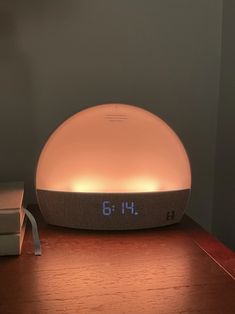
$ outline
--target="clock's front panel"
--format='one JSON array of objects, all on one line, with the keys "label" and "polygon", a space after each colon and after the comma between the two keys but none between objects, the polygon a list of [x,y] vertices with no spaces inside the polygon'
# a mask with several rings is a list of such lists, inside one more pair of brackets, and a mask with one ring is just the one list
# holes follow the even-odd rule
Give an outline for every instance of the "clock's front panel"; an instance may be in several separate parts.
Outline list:
[{"label": "clock's front panel", "polygon": [[188,200],[190,189],[176,191],[162,192],[132,193],[83,193],[61,192],[41,190],[37,190],[37,194],[40,207],[44,217],[48,223],[68,227],[85,229],[108,230],[122,230],[148,228],[172,224],[180,221],[183,215]]}]

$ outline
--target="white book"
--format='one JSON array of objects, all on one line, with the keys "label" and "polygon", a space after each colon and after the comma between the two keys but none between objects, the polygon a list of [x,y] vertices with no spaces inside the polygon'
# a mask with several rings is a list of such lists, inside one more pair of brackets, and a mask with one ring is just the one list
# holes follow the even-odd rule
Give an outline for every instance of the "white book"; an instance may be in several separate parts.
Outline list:
[{"label": "white book", "polygon": [[22,224],[24,219],[24,211],[22,207],[23,196],[24,192],[24,186],[23,182],[12,182],[10,183],[0,183],[0,234],[11,233],[19,233]]},{"label": "white book", "polygon": [[24,219],[25,213],[23,207],[21,207],[20,210],[12,210],[0,211],[0,234],[19,233],[21,229],[22,224]]},{"label": "white book", "polygon": [[22,206],[23,197],[24,191],[24,182],[10,182],[8,183],[0,183],[0,256],[7,255],[18,255],[21,253],[21,249],[25,231],[26,223],[26,218],[24,210]]},{"label": "white book", "polygon": [[22,205],[24,189],[24,183],[22,182],[9,182],[7,183],[0,183],[0,212],[1,214],[1,210],[14,209],[20,209]]},{"label": "white book", "polygon": [[27,219],[25,215],[25,217],[19,233],[5,234],[1,234],[0,237],[0,256],[9,255],[20,255],[26,227],[26,223]]}]

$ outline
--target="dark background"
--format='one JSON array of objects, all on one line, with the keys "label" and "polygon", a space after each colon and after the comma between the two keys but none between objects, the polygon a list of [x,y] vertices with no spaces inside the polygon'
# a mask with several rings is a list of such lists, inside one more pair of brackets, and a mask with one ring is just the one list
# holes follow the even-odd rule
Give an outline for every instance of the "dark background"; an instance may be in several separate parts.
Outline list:
[{"label": "dark background", "polygon": [[135,104],[152,111],[166,121],[179,135],[188,151],[192,164],[193,184],[191,201],[187,213],[208,230],[212,231],[229,246],[235,249],[234,162],[234,132],[235,95],[234,72],[235,46],[233,37],[235,12],[234,1],[210,0],[118,0],[72,0],[26,1],[6,0],[0,2],[0,175],[0,181],[24,180],[26,184],[26,203],[35,202],[34,187],[34,175],[37,158],[44,143],[52,131],[68,117],[85,107],[101,103],[116,102]]}]

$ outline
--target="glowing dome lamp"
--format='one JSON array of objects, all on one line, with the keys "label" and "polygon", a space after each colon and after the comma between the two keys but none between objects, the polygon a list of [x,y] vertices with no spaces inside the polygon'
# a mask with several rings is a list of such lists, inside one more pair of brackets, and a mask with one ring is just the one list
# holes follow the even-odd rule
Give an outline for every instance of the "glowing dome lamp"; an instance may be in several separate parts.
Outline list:
[{"label": "glowing dome lamp", "polygon": [[188,156],[180,140],[171,128],[157,116],[145,110],[135,106],[119,104],[104,104],[85,109],[71,117],[56,129],[43,148],[38,162],[36,176],[36,191],[41,212],[48,223],[73,228],[115,230],[148,228],[172,224],[181,221],[189,196],[191,187],[191,174]]}]

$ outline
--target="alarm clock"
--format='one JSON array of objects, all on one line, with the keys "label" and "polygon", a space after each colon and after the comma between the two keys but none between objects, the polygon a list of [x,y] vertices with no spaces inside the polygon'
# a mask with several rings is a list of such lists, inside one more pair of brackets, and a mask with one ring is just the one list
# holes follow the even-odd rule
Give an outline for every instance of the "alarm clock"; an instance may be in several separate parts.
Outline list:
[{"label": "alarm clock", "polygon": [[191,187],[191,174],[189,158],[183,145],[176,133],[161,119],[154,114],[136,106],[123,104],[102,104],[85,109],[75,114],[60,125],[50,136],[42,150],[38,162],[36,172],[36,191],[39,207],[46,221],[50,224],[74,228],[102,230],[121,230],[150,228],[172,224],[180,221],[184,213],[189,198]]}]

